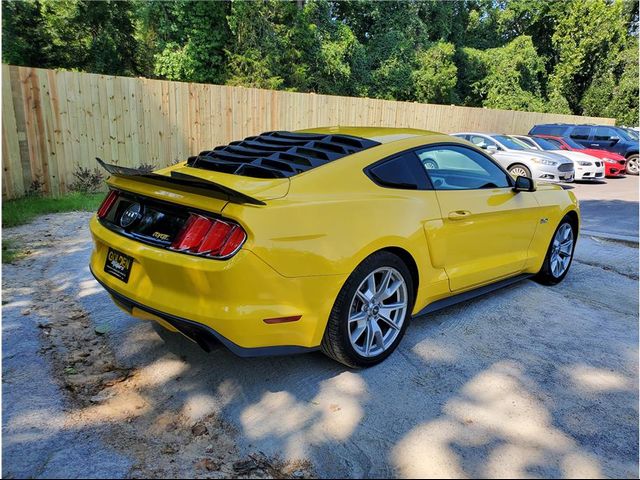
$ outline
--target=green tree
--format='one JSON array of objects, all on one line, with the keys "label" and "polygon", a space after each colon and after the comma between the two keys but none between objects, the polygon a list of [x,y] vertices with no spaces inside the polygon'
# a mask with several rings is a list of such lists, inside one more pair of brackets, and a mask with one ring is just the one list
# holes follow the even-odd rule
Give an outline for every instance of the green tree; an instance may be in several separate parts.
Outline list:
[{"label": "green tree", "polygon": [[503,47],[488,50],[484,53],[485,67],[488,74],[476,83],[475,87],[484,99],[483,106],[491,108],[531,111],[544,111],[546,107],[542,94],[542,85],[545,79],[544,62],[537,53],[529,36],[519,36]]},{"label": "green tree", "polygon": [[638,41],[635,39],[609,63],[608,68],[603,68],[600,74],[594,78],[582,99],[581,105],[585,115],[595,116],[614,117],[620,125],[638,125],[638,98],[639,94],[638,79],[640,75],[638,60]]},{"label": "green tree", "polygon": [[51,40],[47,34],[41,10],[41,3],[37,0],[27,0],[25,1],[8,1],[2,2],[2,44],[3,42],[2,53],[3,62],[16,65],[37,66],[44,67],[57,66],[49,61],[49,47]]},{"label": "green tree", "polygon": [[90,72],[121,75],[135,75],[137,71],[135,60],[136,41],[134,35],[134,25],[132,17],[132,2],[108,0],[97,2],[82,0],[42,1],[42,16],[46,33],[51,42],[49,60],[59,68],[77,69]]},{"label": "green tree", "polygon": [[550,80],[550,90],[566,98],[572,111],[576,113],[582,113],[581,100],[593,78],[597,76],[599,69],[608,62],[610,57],[618,54],[627,35],[625,20],[623,13],[623,1],[607,2],[603,0],[574,0],[564,3],[565,7],[562,17],[557,20],[557,25],[551,39],[558,60],[554,67]]},{"label": "green tree", "polygon": [[175,80],[198,82],[224,83],[226,72],[226,59],[224,51],[230,39],[226,17],[230,9],[227,2],[215,2],[178,0],[169,2],[161,1],[152,1],[139,4],[137,37],[144,49],[144,56],[148,62],[139,61],[149,76],[153,76]]},{"label": "green tree", "polygon": [[426,50],[420,51],[416,56],[416,67],[412,74],[412,79],[414,86],[416,100],[427,103],[452,103],[456,101],[455,90],[457,79],[457,68],[454,62],[455,47],[452,43],[438,42]]}]

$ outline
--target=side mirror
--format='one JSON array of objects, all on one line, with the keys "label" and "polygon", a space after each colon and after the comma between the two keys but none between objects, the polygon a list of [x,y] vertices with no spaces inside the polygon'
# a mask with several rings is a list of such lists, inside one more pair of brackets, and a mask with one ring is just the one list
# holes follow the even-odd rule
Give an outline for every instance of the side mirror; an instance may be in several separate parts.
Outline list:
[{"label": "side mirror", "polygon": [[515,185],[512,189],[516,192],[526,191],[527,192],[532,192],[536,190],[534,181],[531,178],[523,176],[518,176],[515,181]]},{"label": "side mirror", "polygon": [[498,151],[498,148],[494,145],[489,145],[485,147],[487,151],[491,154],[492,154]]},{"label": "side mirror", "polygon": [[613,143],[616,143],[620,141],[620,137],[616,136],[612,136],[608,139]]}]

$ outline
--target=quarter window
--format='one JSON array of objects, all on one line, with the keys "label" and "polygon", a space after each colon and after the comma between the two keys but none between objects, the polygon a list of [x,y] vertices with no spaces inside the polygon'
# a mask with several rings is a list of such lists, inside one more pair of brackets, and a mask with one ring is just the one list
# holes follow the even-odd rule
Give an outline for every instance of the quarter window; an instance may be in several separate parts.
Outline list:
[{"label": "quarter window", "polygon": [[428,178],[421,167],[416,154],[412,151],[408,151],[374,166],[368,170],[368,175],[379,185],[390,188],[424,190],[428,188]]},{"label": "quarter window", "polygon": [[507,188],[511,186],[508,174],[499,167],[491,160],[482,154],[472,149],[461,146],[442,146],[423,149],[416,152],[433,185],[436,190],[464,190],[490,188]]}]

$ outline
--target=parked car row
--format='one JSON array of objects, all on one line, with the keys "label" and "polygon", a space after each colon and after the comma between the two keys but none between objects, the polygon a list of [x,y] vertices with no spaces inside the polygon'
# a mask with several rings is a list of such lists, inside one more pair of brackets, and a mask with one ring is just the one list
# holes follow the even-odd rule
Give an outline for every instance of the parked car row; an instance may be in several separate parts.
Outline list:
[{"label": "parked car row", "polygon": [[[621,156],[626,162],[625,169],[628,174],[638,175],[639,138],[637,132],[631,129],[612,126],[591,125],[555,124],[543,124],[534,126],[530,131],[529,135],[550,137],[549,138],[569,140],[582,147],[593,151],[597,149],[600,158],[607,158],[619,161]],[[599,153],[603,151],[608,152],[610,155]],[[580,148],[575,146],[570,149]],[[591,151],[590,155],[595,155]]]},{"label": "parked car row", "polygon": [[534,126],[528,135],[506,135],[494,133],[460,132],[451,135],[466,140],[487,151],[506,169],[514,176],[523,176],[551,182],[596,181],[602,180],[606,177],[617,177],[627,174],[638,175],[638,134],[633,130],[619,127],[603,126],[559,124],[548,124]]}]

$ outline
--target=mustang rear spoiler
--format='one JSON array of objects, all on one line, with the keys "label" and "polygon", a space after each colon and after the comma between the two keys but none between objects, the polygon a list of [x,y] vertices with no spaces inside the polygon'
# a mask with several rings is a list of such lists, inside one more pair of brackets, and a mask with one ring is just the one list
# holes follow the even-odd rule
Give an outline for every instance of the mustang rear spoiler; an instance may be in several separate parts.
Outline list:
[{"label": "mustang rear spoiler", "polygon": [[168,184],[174,186],[178,186],[196,188],[215,193],[227,196],[229,200],[235,203],[247,203],[257,205],[266,205],[265,202],[214,182],[195,176],[178,172],[171,172],[170,176],[156,174],[152,172],[125,167],[109,164],[96,157],[97,161],[110,175],[123,178],[135,178],[135,180],[155,184]]}]

